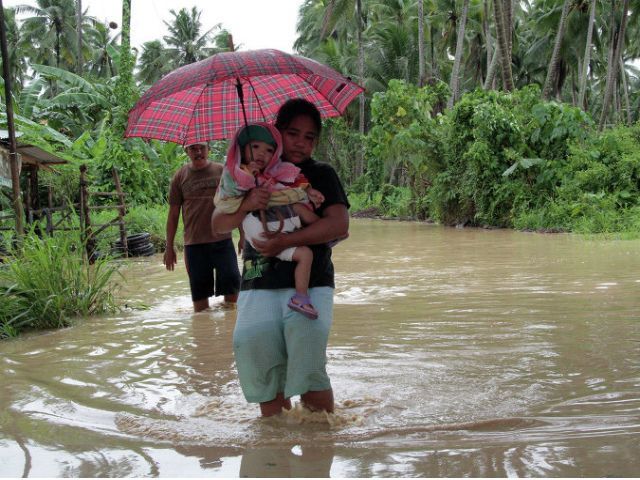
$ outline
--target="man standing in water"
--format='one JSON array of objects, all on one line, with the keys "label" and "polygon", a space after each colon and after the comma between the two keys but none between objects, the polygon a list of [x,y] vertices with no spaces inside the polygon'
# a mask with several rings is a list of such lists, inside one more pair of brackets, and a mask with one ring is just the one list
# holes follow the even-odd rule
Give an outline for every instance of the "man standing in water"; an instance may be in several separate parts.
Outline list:
[{"label": "man standing in water", "polygon": [[194,311],[198,312],[209,308],[209,297],[223,295],[226,302],[236,303],[240,284],[240,277],[235,250],[231,238],[231,233],[214,234],[211,229],[211,219],[214,209],[213,199],[222,173],[223,165],[208,161],[209,149],[206,141],[186,145],[185,149],[190,161],[178,170],[172,178],[169,195],[169,209],[166,228],[167,245],[164,255],[164,263],[167,269],[173,271],[177,261],[177,257],[174,242],[181,211],[184,227],[185,262],[189,278]]},{"label": "man standing in water", "polygon": [[[294,232],[272,236],[264,241],[254,241],[255,248],[246,242],[243,254],[245,271],[238,303],[238,313],[234,334],[234,353],[241,387],[247,401],[260,404],[262,416],[271,416],[291,407],[290,397],[300,395],[303,405],[313,411],[334,412],[333,390],[326,369],[326,349],[333,316],[334,271],[329,242],[347,236],[349,224],[348,200],[337,174],[329,164],[314,161],[312,155],[321,132],[321,118],[317,107],[303,99],[292,99],[283,104],[278,113],[275,126],[281,132],[283,144],[283,160],[293,163],[310,182],[312,186],[323,194],[325,200],[316,211],[321,219]],[[313,255],[309,294],[319,313],[318,318],[312,320],[286,306],[294,291],[294,263],[273,258],[285,248],[312,245]],[[270,195],[268,188],[256,187],[245,196],[239,210],[234,215],[215,211],[212,221],[213,229],[218,232],[230,232],[240,224],[249,211],[266,209]]]}]

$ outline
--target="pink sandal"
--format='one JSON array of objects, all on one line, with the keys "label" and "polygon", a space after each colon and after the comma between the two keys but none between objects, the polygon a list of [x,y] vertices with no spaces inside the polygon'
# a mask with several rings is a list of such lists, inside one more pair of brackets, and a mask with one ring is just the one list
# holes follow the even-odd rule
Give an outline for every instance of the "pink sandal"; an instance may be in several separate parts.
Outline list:
[{"label": "pink sandal", "polygon": [[291,298],[288,303],[289,308],[302,314],[308,318],[313,320],[318,318],[318,313],[311,303],[310,296],[297,293],[295,293]]}]

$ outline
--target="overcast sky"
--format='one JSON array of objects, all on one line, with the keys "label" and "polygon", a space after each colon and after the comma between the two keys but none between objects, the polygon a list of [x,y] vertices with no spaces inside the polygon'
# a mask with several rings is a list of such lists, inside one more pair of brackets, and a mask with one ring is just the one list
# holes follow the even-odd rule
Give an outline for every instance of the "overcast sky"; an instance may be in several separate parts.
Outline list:
[{"label": "overcast sky", "polygon": [[[137,48],[144,42],[161,38],[168,33],[163,21],[170,21],[172,17],[168,10],[190,9],[195,5],[202,13],[200,18],[202,25],[203,33],[219,23],[231,33],[236,47],[240,46],[244,49],[274,48],[288,52],[293,52],[293,44],[296,38],[296,27],[298,11],[304,0],[132,0],[131,44]],[[83,11],[88,9],[88,14],[104,22],[114,21],[121,25],[121,0],[82,0]],[[8,7],[22,4],[35,5],[35,0],[3,0],[3,6]]]}]

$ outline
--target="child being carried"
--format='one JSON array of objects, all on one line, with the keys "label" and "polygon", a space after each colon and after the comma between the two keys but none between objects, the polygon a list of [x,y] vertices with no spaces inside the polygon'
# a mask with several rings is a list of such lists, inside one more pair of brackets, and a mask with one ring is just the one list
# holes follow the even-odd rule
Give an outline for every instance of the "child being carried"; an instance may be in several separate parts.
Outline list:
[{"label": "child being carried", "polygon": [[[216,209],[224,213],[236,213],[246,193],[254,187],[268,187],[271,193],[268,211],[248,213],[241,224],[241,232],[246,240],[254,247],[254,239],[259,239],[281,232],[291,232],[320,219],[314,212],[311,202],[317,207],[324,201],[324,196],[312,187],[296,165],[281,160],[282,144],[280,133],[272,126],[266,123],[255,123],[239,128],[229,148],[219,187],[215,197]],[[311,302],[308,291],[313,255],[312,250],[306,246],[286,248],[275,257],[284,261],[292,261],[296,263],[294,274],[296,292],[288,302],[288,307],[312,319],[317,319],[318,313]],[[282,218],[277,206],[290,205],[294,215],[288,218]]]}]

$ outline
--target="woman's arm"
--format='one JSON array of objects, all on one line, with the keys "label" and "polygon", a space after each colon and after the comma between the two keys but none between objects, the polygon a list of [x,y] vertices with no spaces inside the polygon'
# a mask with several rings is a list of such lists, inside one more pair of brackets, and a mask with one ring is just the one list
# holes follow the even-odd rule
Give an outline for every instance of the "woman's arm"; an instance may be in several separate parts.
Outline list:
[{"label": "woman's arm", "polygon": [[265,256],[275,256],[283,250],[287,248],[308,245],[325,243],[334,239],[343,237],[348,233],[349,223],[349,217],[346,205],[342,204],[334,204],[329,206],[323,211],[322,216],[317,221],[302,229],[286,234],[281,233],[269,239],[263,241],[255,239],[253,243],[256,250],[261,254]]},{"label": "woman's arm", "polygon": [[251,189],[244,198],[238,209],[235,213],[229,214],[221,213],[215,208],[211,220],[211,227],[214,234],[222,234],[231,232],[241,224],[246,214],[252,211],[257,210],[266,209],[270,196],[268,189],[260,187]]}]

